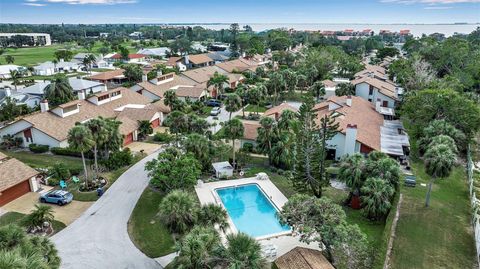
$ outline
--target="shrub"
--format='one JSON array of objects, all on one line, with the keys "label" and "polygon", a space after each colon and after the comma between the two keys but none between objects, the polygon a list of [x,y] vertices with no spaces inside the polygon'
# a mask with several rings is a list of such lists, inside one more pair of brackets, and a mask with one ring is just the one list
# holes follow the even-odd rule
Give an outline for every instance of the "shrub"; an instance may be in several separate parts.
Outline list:
[{"label": "shrub", "polygon": [[112,170],[133,164],[134,158],[129,148],[125,148],[124,150],[115,152],[111,154],[109,159],[102,161],[102,163],[107,169]]},{"label": "shrub", "polygon": [[252,143],[246,142],[245,144],[244,142],[242,149],[246,152],[251,152],[249,153],[253,152],[254,148],[254,145]]},{"label": "shrub", "polygon": [[60,181],[61,180],[54,177],[50,177],[49,179],[48,177],[48,185],[51,186],[58,186]]},{"label": "shrub", "polygon": [[[77,151],[70,148],[52,147],[50,150],[53,154],[66,156],[81,157],[81,153]],[[85,159],[86,158],[93,159],[93,153],[90,151],[86,152],[84,152]]]},{"label": "shrub", "polygon": [[44,153],[48,151],[49,150],[49,146],[48,145],[44,145],[30,144],[29,147],[30,151],[34,152],[35,153]]},{"label": "shrub", "polygon": [[153,140],[157,142],[167,143],[171,142],[173,138],[170,134],[166,133],[162,133],[158,132],[153,136]]},{"label": "shrub", "polygon": [[53,177],[57,179],[68,179],[71,175],[71,173],[67,166],[63,163],[62,163],[56,162],[50,170],[49,168],[49,174]]}]

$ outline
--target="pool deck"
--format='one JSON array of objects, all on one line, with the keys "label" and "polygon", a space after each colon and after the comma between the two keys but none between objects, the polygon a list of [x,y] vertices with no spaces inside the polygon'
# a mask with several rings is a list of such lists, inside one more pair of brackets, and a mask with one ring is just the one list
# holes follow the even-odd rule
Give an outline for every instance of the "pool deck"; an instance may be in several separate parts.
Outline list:
[{"label": "pool deck", "polygon": [[[222,180],[214,182],[204,183],[199,183],[195,188],[199,200],[202,205],[209,204],[218,204],[224,207],[220,199],[215,191],[216,189],[236,186],[250,184],[255,184],[259,185],[268,198],[273,202],[277,209],[281,209],[288,200],[278,188],[268,179],[260,180],[255,177],[248,178],[233,180]],[[274,244],[277,248],[277,256],[268,258],[268,260],[272,261],[276,258],[286,253],[297,246],[305,247],[320,250],[318,243],[314,243],[308,244],[300,242],[299,237],[291,234],[291,232],[269,235],[265,237],[255,238],[262,244]],[[225,234],[236,233],[237,231],[232,221],[229,216],[228,220],[230,227],[223,233],[221,232],[222,239],[225,239]]]}]

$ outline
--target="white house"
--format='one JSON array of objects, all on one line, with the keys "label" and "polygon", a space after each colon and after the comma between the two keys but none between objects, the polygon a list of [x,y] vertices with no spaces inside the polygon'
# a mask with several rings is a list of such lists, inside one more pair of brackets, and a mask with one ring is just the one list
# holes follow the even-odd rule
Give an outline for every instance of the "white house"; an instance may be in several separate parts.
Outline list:
[{"label": "white house", "polygon": [[[99,93],[97,92],[107,91],[107,88],[105,84],[95,81],[87,80],[78,78],[70,77],[68,79],[69,83],[73,90],[76,96],[81,90],[86,96],[90,94]],[[43,97],[45,94],[45,88],[52,82],[48,81],[43,81],[45,82],[40,82],[28,87],[23,88],[18,90],[20,92],[26,94],[38,96]]]},{"label": "white house", "polygon": [[62,60],[61,59],[58,63],[54,63],[50,61],[48,61],[34,67],[34,72],[32,72],[36,75],[48,76],[64,72],[72,72],[76,71],[81,70],[81,63],[80,65],[77,61],[71,62],[66,62]]},{"label": "white house", "polygon": [[[95,68],[112,68],[113,66],[110,62],[106,61],[101,55],[97,55],[93,54],[95,56],[95,60],[92,64],[92,67]],[[75,61],[79,63],[80,64],[82,64],[85,57],[91,54],[89,53],[78,53],[73,57],[72,61]]]},{"label": "white house", "polygon": [[94,118],[101,116],[105,118],[115,118],[121,122],[120,131],[124,138],[124,145],[127,145],[137,139],[139,125],[138,121],[143,120],[147,120],[151,123],[152,127],[157,127],[162,123],[164,107],[156,104],[152,104],[150,99],[124,88],[118,88],[104,92],[96,93],[89,97],[85,97],[82,92],[79,92],[79,99],[51,108],[46,100],[40,103],[41,112],[27,115],[7,125],[0,129],[0,138],[8,134],[23,139],[22,146],[26,147],[32,143],[47,145],[51,147],[68,147],[68,142],[67,138],[69,130],[76,125],[74,124],[85,122]]},{"label": "white house", "polygon": [[40,104],[41,98],[37,96],[23,93],[21,92],[15,92],[13,91],[9,88],[3,88],[5,89],[0,89],[0,106],[4,104],[7,100],[8,96],[9,97],[18,105],[25,105],[30,108],[34,108],[38,106]]},{"label": "white house", "polygon": [[394,108],[396,103],[398,100],[398,87],[388,80],[384,81],[374,77],[364,76],[366,77],[361,77],[350,82],[355,86],[355,95],[360,97],[374,104],[378,101],[381,101],[381,106],[390,108]]},{"label": "white house", "polygon": [[19,70],[25,70],[26,68],[21,66],[9,64],[7,65],[0,65],[0,79],[9,79],[11,78],[10,71]]},{"label": "white house", "polygon": [[156,48],[149,48],[141,49],[137,51],[137,54],[141,54],[149,56],[154,56],[164,58],[170,51],[171,50],[167,47],[160,47]]}]

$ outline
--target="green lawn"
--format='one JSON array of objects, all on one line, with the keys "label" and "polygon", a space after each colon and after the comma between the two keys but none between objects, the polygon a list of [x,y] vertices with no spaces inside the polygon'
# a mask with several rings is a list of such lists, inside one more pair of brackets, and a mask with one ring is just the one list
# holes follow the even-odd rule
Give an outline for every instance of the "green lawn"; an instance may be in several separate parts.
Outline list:
[{"label": "green lawn", "polygon": [[136,246],[149,257],[158,257],[166,255],[175,251],[175,242],[170,232],[162,223],[157,214],[159,204],[163,198],[163,194],[153,190],[149,187],[147,187],[136,204],[128,223],[128,230],[130,237]]},{"label": "green lawn", "polygon": [[[99,198],[96,191],[87,192],[83,192],[79,191],[80,183],[75,183],[71,181],[67,183],[67,190],[73,194],[74,198],[74,200],[81,201],[95,201]],[[105,173],[103,175],[108,181],[107,186],[103,188],[105,192],[128,168],[129,167],[124,167],[113,171]]]},{"label": "green lawn", "polygon": [[[10,224],[14,224],[19,226],[23,226],[22,222],[26,215],[18,212],[8,212],[1,216],[0,217],[0,227],[5,226]],[[60,231],[66,227],[67,226],[63,223],[55,220],[52,224],[53,224],[54,234]]]},{"label": "green lawn", "polygon": [[245,112],[257,112],[262,113],[266,111],[268,109],[263,106],[252,105],[250,104],[245,107]]},{"label": "green lawn", "polygon": [[5,64],[5,56],[10,55],[14,57],[14,64],[18,65],[29,66],[33,66],[40,63],[47,61],[52,61],[54,58],[54,54],[56,50],[60,49],[65,48],[65,46],[59,45],[53,45],[51,46],[40,47],[18,48],[19,49],[11,48],[7,49],[5,53],[0,57],[0,63]]},{"label": "green lawn", "polygon": [[0,151],[23,162],[34,168],[47,168],[52,166],[58,162],[66,164],[71,170],[79,170],[83,169],[82,161],[80,158],[65,156],[56,155],[48,154],[38,154],[27,151],[20,151],[16,152],[10,151]]},{"label": "green lawn", "polygon": [[471,218],[471,211],[466,180],[465,168],[461,166],[456,167],[449,178],[436,180],[432,192],[430,208],[424,206],[427,187],[422,186],[418,183],[428,183],[429,179],[421,162],[414,162],[412,166],[417,177],[417,186],[413,188],[402,187],[403,198],[391,260],[393,269],[408,268],[473,268],[476,261],[473,233],[470,222]]}]

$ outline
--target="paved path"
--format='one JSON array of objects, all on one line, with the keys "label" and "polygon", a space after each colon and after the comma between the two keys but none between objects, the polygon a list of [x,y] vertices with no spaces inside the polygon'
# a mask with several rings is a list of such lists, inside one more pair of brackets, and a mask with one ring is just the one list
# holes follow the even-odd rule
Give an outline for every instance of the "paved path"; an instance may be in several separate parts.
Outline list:
[{"label": "paved path", "polygon": [[127,231],[127,222],[140,196],[148,183],[148,178],[144,168],[146,162],[156,157],[158,152],[148,156],[133,166],[122,175],[116,181],[99,200],[95,203],[74,222],[66,228],[52,237],[62,260],[62,268],[77,268],[81,269],[96,268],[162,268],[159,264],[139,251],[131,241]]}]

